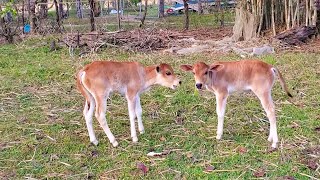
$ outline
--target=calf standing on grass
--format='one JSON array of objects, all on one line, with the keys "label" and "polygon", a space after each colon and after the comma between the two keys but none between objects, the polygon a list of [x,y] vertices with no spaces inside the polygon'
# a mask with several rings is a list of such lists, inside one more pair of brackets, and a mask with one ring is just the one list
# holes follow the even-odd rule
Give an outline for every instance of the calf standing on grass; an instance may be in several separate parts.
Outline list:
[{"label": "calf standing on grass", "polygon": [[85,98],[86,99],[83,114],[85,118],[90,140],[93,144],[97,145],[98,143],[92,125],[92,118],[95,106],[96,106],[95,116],[112,144],[115,148],[118,144],[114,136],[111,132],[106,121],[106,101],[110,94],[115,91],[125,95],[128,103],[128,107],[130,122],[131,135],[133,142],[137,142],[138,140],[135,127],[135,119],[137,116],[138,124],[138,129],[140,133],[144,133],[144,129],[141,117],[142,113],[142,110],[140,102],[140,94],[148,89],[155,84],[159,84],[174,89],[181,83],[174,73],[174,72],[171,66],[167,64],[162,64],[153,66],[143,67],[139,62],[118,62],[96,61],[87,65],[78,72],[77,77],[77,85],[78,89]]},{"label": "calf standing on grass", "polygon": [[261,61],[255,60],[241,60],[243,61],[229,62],[216,62],[210,65],[200,62],[193,65],[181,65],[181,69],[185,71],[192,71],[195,79],[195,86],[199,89],[206,87],[208,90],[214,92],[216,96],[216,111],[218,116],[217,139],[221,139],[223,132],[223,123],[227,100],[229,94],[235,91],[251,90],[259,99],[263,107],[267,114],[270,124],[270,129],[268,141],[272,142],[272,147],[276,148],[278,140],[275,110],[271,95],[271,91],[274,83],[275,74],[278,74],[280,81],[282,87],[288,96],[292,97],[288,90],[284,80],[278,69]]}]

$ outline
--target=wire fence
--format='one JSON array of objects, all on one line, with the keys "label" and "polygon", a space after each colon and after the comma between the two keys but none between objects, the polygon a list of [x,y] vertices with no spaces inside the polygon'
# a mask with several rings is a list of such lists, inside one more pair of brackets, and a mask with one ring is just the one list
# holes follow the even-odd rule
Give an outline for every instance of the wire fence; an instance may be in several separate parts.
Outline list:
[{"label": "wire fence", "polygon": [[[16,4],[16,8],[20,19],[17,23],[21,23],[20,31],[23,31],[25,26],[31,24],[32,27],[36,27],[35,32],[42,34],[50,34],[56,32],[58,29],[62,32],[70,33],[79,32],[90,32],[91,30],[90,16],[91,10],[89,1],[80,1],[80,0],[65,2],[60,1],[62,0],[45,2],[41,1],[34,2],[34,5],[27,3],[21,4]],[[190,28],[192,29],[206,27],[212,28],[231,23],[234,21],[234,6],[224,5],[217,6],[214,2],[216,0],[202,0],[203,14],[199,15],[197,11],[190,5],[189,11],[190,23]],[[184,11],[182,6],[180,0],[173,0],[169,2],[165,2],[164,10],[165,14],[165,18],[159,18],[158,13],[159,12],[158,5],[154,0],[148,2],[145,24],[146,28],[152,27],[167,28],[173,28],[182,29],[184,20]],[[95,2],[97,4],[92,8],[95,23],[96,31],[103,32],[110,32],[118,30],[118,24],[116,2],[115,0],[100,0]],[[122,30],[128,30],[136,28],[140,26],[145,7],[144,7],[143,3],[135,3],[131,1],[124,0],[120,0],[119,6],[120,24]],[[35,10],[30,9],[33,5]],[[34,16],[31,15],[32,11],[34,11]]]}]

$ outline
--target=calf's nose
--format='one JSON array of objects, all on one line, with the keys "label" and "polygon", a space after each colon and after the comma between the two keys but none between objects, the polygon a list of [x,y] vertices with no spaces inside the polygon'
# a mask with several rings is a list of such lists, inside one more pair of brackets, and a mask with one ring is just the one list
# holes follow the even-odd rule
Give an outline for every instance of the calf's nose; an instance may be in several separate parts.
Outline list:
[{"label": "calf's nose", "polygon": [[201,89],[202,87],[202,83],[197,83],[196,85],[197,89]]}]

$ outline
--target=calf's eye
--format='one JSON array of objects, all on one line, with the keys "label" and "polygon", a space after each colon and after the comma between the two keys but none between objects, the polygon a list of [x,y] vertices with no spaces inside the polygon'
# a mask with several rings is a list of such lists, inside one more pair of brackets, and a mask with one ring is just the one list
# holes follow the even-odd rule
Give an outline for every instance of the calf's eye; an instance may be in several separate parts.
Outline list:
[{"label": "calf's eye", "polygon": [[171,72],[166,72],[166,75],[169,75],[167,76],[171,75]]}]

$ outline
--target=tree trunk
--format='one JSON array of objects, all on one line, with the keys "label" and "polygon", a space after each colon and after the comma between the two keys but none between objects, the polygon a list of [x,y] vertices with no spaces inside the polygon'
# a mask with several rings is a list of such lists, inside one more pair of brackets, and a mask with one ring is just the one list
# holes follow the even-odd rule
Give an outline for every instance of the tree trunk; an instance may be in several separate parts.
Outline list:
[{"label": "tree trunk", "polygon": [[309,7],[308,3],[309,5],[308,1],[310,0],[305,0],[306,4],[305,5],[306,11],[305,15],[306,15],[305,21],[305,25],[308,26],[309,24]]},{"label": "tree trunk", "polygon": [[257,4],[259,11],[259,22],[258,33],[257,31],[258,36],[260,36],[263,24],[264,9],[263,7],[262,9],[263,4],[262,6],[262,2],[261,0],[257,0],[259,1]]},{"label": "tree trunk", "polygon": [[81,0],[76,0],[77,17],[79,18],[83,18],[83,14]]},{"label": "tree trunk", "polygon": [[40,7],[40,18],[42,19],[46,19],[48,14],[48,4],[47,6],[48,1],[46,0],[42,0],[39,2],[44,3],[46,4],[41,4]]},{"label": "tree trunk", "polygon": [[299,28],[300,24],[300,0],[297,0],[297,25]]},{"label": "tree trunk", "polygon": [[276,34],[275,24],[274,9],[274,1],[276,0],[271,0],[271,25],[272,23],[273,36],[277,35]]},{"label": "tree trunk", "polygon": [[61,30],[60,17],[59,9],[57,0],[54,0],[54,4],[56,13],[56,20],[57,26],[56,31],[60,31]]},{"label": "tree trunk", "polygon": [[257,31],[259,23],[257,23],[257,16],[253,14],[249,11],[251,9],[249,5],[249,8],[246,0],[242,0],[238,5],[238,6],[236,9],[235,26],[234,24],[233,31],[233,37],[232,37],[234,41],[248,40],[257,36]]},{"label": "tree trunk", "polygon": [[107,2],[107,14],[109,14],[110,4],[109,0]]},{"label": "tree trunk", "polygon": [[198,0],[198,14],[200,14],[198,15],[203,14],[202,1],[203,0]]},{"label": "tree trunk", "polygon": [[35,0],[29,0],[29,16],[31,28],[31,30],[34,34],[37,30],[36,18],[35,13]]},{"label": "tree trunk", "polygon": [[287,17],[289,17],[289,13],[288,2],[287,4],[288,0],[284,0],[285,6],[284,4],[285,8],[285,19],[287,30],[291,29],[290,28],[290,18]]},{"label": "tree trunk", "polygon": [[148,0],[145,0],[145,2],[144,7],[145,5],[144,9],[144,13],[142,17],[140,26],[141,28],[144,24],[147,13],[147,10]]},{"label": "tree trunk", "polygon": [[294,10],[292,0],[289,0],[289,7],[290,13],[291,19],[290,17],[291,21],[291,26],[292,28],[295,27],[294,16],[294,12],[293,8]]},{"label": "tree trunk", "polygon": [[318,32],[319,35],[320,33],[320,0],[315,0],[315,6],[317,10],[317,20],[316,25]]},{"label": "tree trunk", "polygon": [[[224,25],[224,9],[225,3],[222,7],[220,3],[220,16],[221,14],[220,22],[220,26],[223,27]],[[225,0],[224,3],[226,2]]]},{"label": "tree trunk", "polygon": [[[23,0],[22,5],[22,24],[24,28],[25,22],[25,0]],[[24,31],[23,29],[23,33],[24,35]]]},{"label": "tree trunk", "polygon": [[93,0],[94,17],[99,17],[101,12],[100,5],[99,1],[97,0]]},{"label": "tree trunk", "polygon": [[312,25],[312,13],[313,9],[312,8],[312,4],[310,4],[311,2],[311,0],[308,0],[309,2],[308,16],[308,23],[309,21],[308,25]]},{"label": "tree trunk", "polygon": [[184,18],[184,30],[188,30],[189,28],[189,19],[188,8],[189,10],[187,0],[183,0],[184,4],[184,15],[185,13]]},{"label": "tree trunk", "polygon": [[119,2],[120,4],[120,0],[116,0],[116,4],[117,14],[118,28],[119,31],[121,29],[120,18],[120,13],[119,12],[120,6]]},{"label": "tree trunk", "polygon": [[159,18],[163,18],[164,16],[164,0],[159,0],[159,16],[158,14]]},{"label": "tree trunk", "polygon": [[94,0],[89,0],[90,12],[90,20],[91,28],[91,32],[96,30],[95,24],[94,13]]},{"label": "tree trunk", "polygon": [[312,19],[312,23],[310,24],[315,25],[316,25],[317,17],[317,8],[315,6],[315,1],[314,0],[310,0],[310,11],[312,12],[313,11]]},{"label": "tree trunk", "polygon": [[63,0],[59,0],[59,16],[60,20],[62,20],[64,16],[63,4]]},{"label": "tree trunk", "polygon": [[267,5],[267,1],[264,1],[264,6],[263,6],[265,14],[264,18],[265,16],[265,22],[264,20],[265,24],[264,22],[265,26],[265,29],[268,29],[270,26],[269,16],[269,12],[267,8],[268,6]]},{"label": "tree trunk", "polygon": [[[294,28],[302,24],[306,26],[315,25],[319,27],[320,30],[320,20],[319,10],[315,7],[319,2],[319,9],[320,7],[320,0],[256,0],[239,0],[236,10],[235,23],[233,30],[233,39],[236,41],[243,40],[247,40],[261,34],[265,30],[271,29],[274,35],[276,35],[276,26],[286,26],[287,30]],[[216,0],[216,7],[218,8],[220,0]],[[304,5],[303,9],[300,8]]]}]

